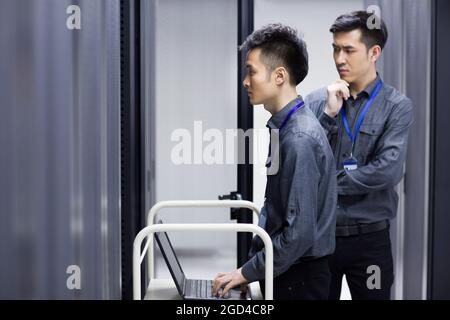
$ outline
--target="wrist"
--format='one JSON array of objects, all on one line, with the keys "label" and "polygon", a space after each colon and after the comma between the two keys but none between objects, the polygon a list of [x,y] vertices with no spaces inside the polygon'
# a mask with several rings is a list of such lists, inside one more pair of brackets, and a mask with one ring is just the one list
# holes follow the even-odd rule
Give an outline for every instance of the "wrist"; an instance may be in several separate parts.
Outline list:
[{"label": "wrist", "polygon": [[330,110],[331,109],[327,106],[329,105],[326,105],[324,111],[324,113],[328,115],[329,117],[334,118],[338,115],[339,112],[334,111]]},{"label": "wrist", "polygon": [[240,277],[243,282],[248,282],[244,275],[243,275],[242,271],[242,267],[238,269],[237,270],[237,271]]}]

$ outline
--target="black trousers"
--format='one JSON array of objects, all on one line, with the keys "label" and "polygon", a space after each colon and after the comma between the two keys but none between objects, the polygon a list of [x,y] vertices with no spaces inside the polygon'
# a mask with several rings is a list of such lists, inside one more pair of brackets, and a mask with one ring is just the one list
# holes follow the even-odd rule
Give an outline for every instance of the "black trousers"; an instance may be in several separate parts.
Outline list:
[{"label": "black trousers", "polygon": [[[274,292],[273,290],[274,300],[325,300],[328,298],[331,275],[329,269],[328,256],[313,260],[301,262],[292,266],[285,272],[274,279]],[[260,281],[261,290],[264,296],[265,285],[265,281]]]},{"label": "black trousers", "polygon": [[394,281],[393,264],[389,232],[389,228],[383,230],[367,234],[345,237],[337,237],[335,253],[329,259],[331,275],[331,282],[329,299],[336,300],[340,298],[342,278],[345,274],[351,294],[353,300],[389,300],[391,287]]}]

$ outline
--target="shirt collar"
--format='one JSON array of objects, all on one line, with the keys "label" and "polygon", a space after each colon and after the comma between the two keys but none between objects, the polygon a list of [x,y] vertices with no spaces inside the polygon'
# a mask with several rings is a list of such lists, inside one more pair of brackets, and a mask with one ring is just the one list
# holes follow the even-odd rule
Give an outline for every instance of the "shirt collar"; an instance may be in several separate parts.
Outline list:
[{"label": "shirt collar", "polygon": [[270,118],[266,126],[267,127],[271,129],[279,129],[282,123],[291,110],[298,104],[303,101],[303,99],[300,94],[295,99],[290,102],[284,107]]},{"label": "shirt collar", "polygon": [[377,85],[379,80],[381,79],[377,71],[377,76],[375,80],[368,85],[365,89],[361,91],[358,95],[359,96],[364,93],[365,94],[369,97],[373,92],[375,90],[376,86]]}]

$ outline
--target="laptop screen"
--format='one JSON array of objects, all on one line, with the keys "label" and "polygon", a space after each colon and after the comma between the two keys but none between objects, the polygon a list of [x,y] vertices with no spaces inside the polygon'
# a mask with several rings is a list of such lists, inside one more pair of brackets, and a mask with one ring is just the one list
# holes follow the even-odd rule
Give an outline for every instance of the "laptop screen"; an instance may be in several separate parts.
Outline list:
[{"label": "laptop screen", "polygon": [[174,280],[180,295],[183,295],[183,287],[185,276],[177,258],[173,248],[166,232],[159,232],[155,233],[155,237],[168,267]]}]

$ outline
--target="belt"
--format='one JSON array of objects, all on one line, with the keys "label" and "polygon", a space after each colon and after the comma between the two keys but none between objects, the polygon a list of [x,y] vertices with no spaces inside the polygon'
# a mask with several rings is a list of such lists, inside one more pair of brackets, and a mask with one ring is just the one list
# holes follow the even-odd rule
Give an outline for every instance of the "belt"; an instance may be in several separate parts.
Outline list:
[{"label": "belt", "polygon": [[336,226],[336,237],[344,237],[357,235],[370,233],[383,230],[389,227],[389,221],[387,220],[377,222],[368,224],[361,224],[342,226]]}]

